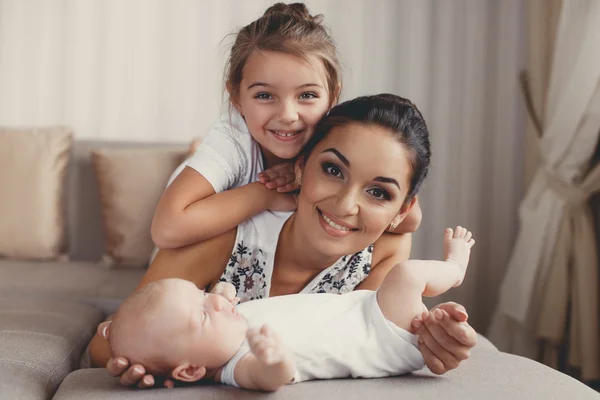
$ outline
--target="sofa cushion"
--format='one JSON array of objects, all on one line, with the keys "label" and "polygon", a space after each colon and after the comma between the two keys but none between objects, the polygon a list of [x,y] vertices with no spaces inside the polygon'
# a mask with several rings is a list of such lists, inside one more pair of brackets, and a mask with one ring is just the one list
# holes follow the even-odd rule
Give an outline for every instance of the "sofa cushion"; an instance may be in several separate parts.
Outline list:
[{"label": "sofa cushion", "polygon": [[50,399],[66,375],[77,367],[80,355],[95,331],[96,326],[102,318],[102,313],[93,307],[75,303],[52,300],[26,299],[15,296],[8,296],[3,293],[0,297],[0,398],[5,399]]},{"label": "sofa cushion", "polygon": [[119,270],[111,269],[105,265],[91,262],[40,262],[30,261],[0,260],[0,293],[13,295],[43,298],[51,298],[83,302],[94,306],[100,309],[106,314],[115,312],[119,305],[134,290],[146,270]]},{"label": "sofa cushion", "polygon": [[315,399],[346,400],[387,399],[461,400],[468,399],[504,400],[513,398],[524,399],[570,398],[579,400],[598,399],[598,393],[572,378],[529,359],[479,347],[472,350],[472,356],[457,369],[442,376],[435,376],[426,369],[410,375],[381,379],[346,379],[305,382],[295,385],[289,385],[272,394],[257,393],[220,385],[144,390],[122,388],[116,379],[108,375],[105,369],[95,369],[79,370],[72,373],[63,381],[54,399],[59,400],[72,400],[84,398],[90,400],[109,398],[123,400],[146,399],[241,399],[256,399],[261,398],[295,400]]},{"label": "sofa cushion", "polygon": [[53,259],[66,252],[66,219],[64,207],[66,174],[72,141],[72,131],[65,127],[48,127],[46,128],[0,128],[0,256],[25,259]]},{"label": "sofa cushion", "polygon": [[102,210],[102,218],[105,234],[106,252],[105,261],[117,266],[146,267],[154,247],[150,232],[151,223],[156,206],[171,174],[187,154],[182,148],[165,147],[160,149],[144,148],[122,149],[96,149],[92,151],[92,159],[96,174]]}]

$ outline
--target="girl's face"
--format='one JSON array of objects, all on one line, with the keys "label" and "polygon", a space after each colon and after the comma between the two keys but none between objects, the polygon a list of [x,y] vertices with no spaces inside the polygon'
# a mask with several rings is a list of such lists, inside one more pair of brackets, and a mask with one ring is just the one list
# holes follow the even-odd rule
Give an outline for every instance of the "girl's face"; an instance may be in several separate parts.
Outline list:
[{"label": "girl's face", "polygon": [[295,158],[312,135],[316,124],[325,114],[330,106],[330,95],[327,90],[325,69],[322,62],[312,58],[310,63],[293,55],[277,52],[255,51],[248,59],[244,67],[242,80],[239,90],[239,98],[234,103],[236,108],[244,117],[249,130],[253,137],[259,144],[267,162],[266,169],[284,160],[289,160]]},{"label": "girl's face", "polygon": [[304,232],[316,251],[327,256],[337,257],[358,252],[376,241],[386,229],[392,220],[402,221],[414,203],[404,204],[409,188],[412,171],[409,162],[409,154],[403,145],[396,140],[389,131],[379,126],[351,123],[344,126],[336,127],[314,148],[303,168],[298,167],[296,172],[301,174],[301,190],[299,195],[296,222],[299,226],[300,232]]}]

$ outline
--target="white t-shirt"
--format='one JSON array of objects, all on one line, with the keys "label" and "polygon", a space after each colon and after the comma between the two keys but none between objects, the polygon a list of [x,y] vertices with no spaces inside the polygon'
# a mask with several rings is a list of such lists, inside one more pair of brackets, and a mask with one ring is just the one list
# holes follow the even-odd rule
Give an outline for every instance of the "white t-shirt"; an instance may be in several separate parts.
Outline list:
[{"label": "white t-shirt", "polygon": [[[197,150],[194,154],[178,166],[171,175],[166,186],[168,187],[183,170],[187,166],[189,166],[204,176],[212,186],[216,193],[243,186],[258,180],[258,174],[264,170],[262,153],[258,144],[251,135],[243,118],[236,110],[232,108],[231,112],[223,111],[217,121],[209,128]],[[149,263],[152,263],[159,249],[155,247],[151,254]]]},{"label": "white t-shirt", "polygon": [[222,112],[219,119],[209,128],[196,152],[179,166],[169,179],[168,186],[185,167],[189,166],[204,176],[213,187],[216,193],[243,186],[258,180],[258,174],[264,170],[262,153],[258,144],[251,135],[242,116],[233,108],[231,112],[227,111]]},{"label": "white t-shirt", "polygon": [[[373,378],[404,374],[424,368],[424,361],[417,345],[416,336],[386,320],[377,302],[375,291],[361,290],[340,295],[336,294],[299,294],[269,298],[248,302],[237,306],[238,312],[246,318],[250,327],[259,327],[266,323],[279,335],[284,344],[294,355],[297,369],[293,383],[309,380],[354,377]],[[221,378],[222,383],[237,386],[234,376],[235,366],[242,356],[251,351],[246,340],[235,355],[223,368]]]}]

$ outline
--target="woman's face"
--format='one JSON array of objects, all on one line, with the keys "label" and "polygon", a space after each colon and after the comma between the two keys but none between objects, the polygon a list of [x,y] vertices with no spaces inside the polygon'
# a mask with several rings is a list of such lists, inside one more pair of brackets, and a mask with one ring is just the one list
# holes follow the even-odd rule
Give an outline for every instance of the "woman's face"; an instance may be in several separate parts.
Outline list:
[{"label": "woman's face", "polygon": [[340,256],[358,252],[376,241],[394,218],[398,217],[397,223],[405,217],[413,204],[403,205],[409,190],[411,171],[409,160],[409,154],[403,145],[396,140],[389,131],[379,126],[351,123],[344,126],[336,127],[314,148],[301,171],[301,190],[298,200],[296,219],[301,230],[315,246],[315,250],[329,256]]}]

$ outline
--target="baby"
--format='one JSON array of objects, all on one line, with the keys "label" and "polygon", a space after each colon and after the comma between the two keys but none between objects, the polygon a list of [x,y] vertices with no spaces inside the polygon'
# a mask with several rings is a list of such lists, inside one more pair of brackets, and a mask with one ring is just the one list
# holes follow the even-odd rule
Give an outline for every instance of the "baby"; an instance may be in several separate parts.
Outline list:
[{"label": "baby", "polygon": [[99,327],[109,339],[113,355],[127,357],[132,364],[143,364],[149,373],[186,382],[208,379],[248,389],[274,391],[286,384],[309,380],[351,377],[371,378],[398,375],[421,369],[424,364],[414,335],[409,332],[412,319],[423,311],[422,296],[436,296],[462,283],[474,241],[470,232],[458,226],[455,231],[447,229],[444,236],[445,261],[408,260],[393,267],[377,291],[362,290],[340,295],[328,294],[297,294],[263,299],[238,305],[233,286],[225,282],[218,283],[210,294],[200,290],[191,282],[178,279],[167,279],[151,283],[131,295],[122,305],[110,324]]}]

